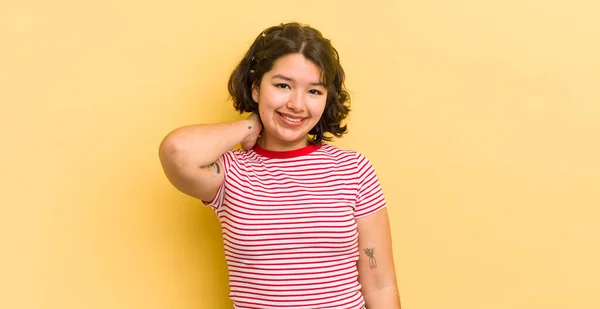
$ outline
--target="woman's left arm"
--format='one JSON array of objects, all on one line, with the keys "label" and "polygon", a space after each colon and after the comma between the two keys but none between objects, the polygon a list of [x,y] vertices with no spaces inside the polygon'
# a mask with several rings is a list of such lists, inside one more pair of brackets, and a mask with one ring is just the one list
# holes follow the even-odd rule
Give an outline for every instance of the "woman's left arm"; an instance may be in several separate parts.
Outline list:
[{"label": "woman's left arm", "polygon": [[372,214],[357,219],[359,237],[358,242],[360,254],[358,262],[359,281],[362,286],[361,290],[366,302],[367,309],[401,309],[393,258],[391,235],[387,207]]}]

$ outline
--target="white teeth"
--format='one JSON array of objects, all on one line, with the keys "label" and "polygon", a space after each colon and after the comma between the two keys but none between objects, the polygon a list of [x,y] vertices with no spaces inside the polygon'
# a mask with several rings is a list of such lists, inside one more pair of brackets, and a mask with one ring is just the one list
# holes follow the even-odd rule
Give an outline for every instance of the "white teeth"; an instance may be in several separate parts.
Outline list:
[{"label": "white teeth", "polygon": [[294,119],[286,116],[282,114],[281,113],[282,117],[291,122],[299,123],[299,122],[303,120],[301,119]]}]

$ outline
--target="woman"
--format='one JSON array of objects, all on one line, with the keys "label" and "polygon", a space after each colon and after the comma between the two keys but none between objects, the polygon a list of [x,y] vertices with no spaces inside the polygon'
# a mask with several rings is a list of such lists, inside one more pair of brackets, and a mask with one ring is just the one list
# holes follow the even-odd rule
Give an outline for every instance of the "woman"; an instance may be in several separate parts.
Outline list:
[{"label": "woman", "polygon": [[[295,22],[268,28],[259,35],[231,75],[228,86],[236,111],[252,113],[246,120],[227,123],[193,125],[179,128],[168,134],[161,144],[160,157],[166,176],[177,189],[201,200],[214,209],[221,222],[230,282],[230,297],[238,309],[261,308],[325,308],[348,309],[399,309],[400,304],[395,275],[386,202],[372,166],[364,156],[354,151],[340,149],[324,142],[346,134],[346,126],[341,124],[348,114],[348,95],[344,87],[344,74],[336,49],[315,29]],[[240,143],[243,150],[230,150]]]}]

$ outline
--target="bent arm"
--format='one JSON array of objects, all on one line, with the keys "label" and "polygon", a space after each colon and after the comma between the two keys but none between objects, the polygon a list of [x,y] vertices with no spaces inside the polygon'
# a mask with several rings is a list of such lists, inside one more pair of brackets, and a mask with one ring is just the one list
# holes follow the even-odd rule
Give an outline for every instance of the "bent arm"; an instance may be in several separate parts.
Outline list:
[{"label": "bent arm", "polygon": [[359,280],[362,287],[361,291],[365,299],[366,303],[368,309],[401,309],[392,251],[392,244],[387,207],[372,214],[357,219],[359,238],[358,244],[360,252],[358,264]]},{"label": "bent arm", "polygon": [[159,148],[159,157],[165,174],[170,182],[181,192],[205,201],[210,200],[214,198],[224,178],[222,166],[218,159],[222,154],[239,144],[245,139],[259,134],[255,131],[260,131],[260,123],[250,119],[226,123],[192,125],[179,128],[169,133],[162,142]]}]

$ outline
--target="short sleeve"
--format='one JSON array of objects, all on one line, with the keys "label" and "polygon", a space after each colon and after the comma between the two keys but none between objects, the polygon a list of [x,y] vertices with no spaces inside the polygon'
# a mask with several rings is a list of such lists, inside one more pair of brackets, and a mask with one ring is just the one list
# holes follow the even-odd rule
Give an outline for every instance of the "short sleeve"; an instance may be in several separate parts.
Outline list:
[{"label": "short sleeve", "polygon": [[219,158],[220,162],[223,169],[224,177],[223,181],[219,187],[217,192],[215,196],[212,200],[208,201],[201,201],[206,205],[211,207],[214,209],[219,209],[223,202],[225,192],[228,173],[229,173],[232,166],[235,161],[235,155],[234,151],[230,150],[222,154]]},{"label": "short sleeve", "polygon": [[371,163],[366,157],[359,153],[357,153],[357,174],[358,185],[357,198],[355,206],[354,215],[357,218],[363,217],[371,214],[386,207],[386,201],[377,176],[375,171]]}]

